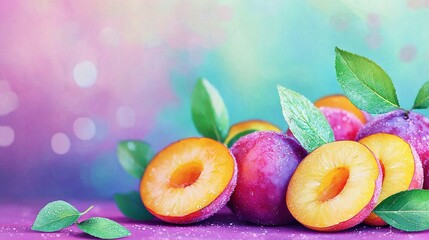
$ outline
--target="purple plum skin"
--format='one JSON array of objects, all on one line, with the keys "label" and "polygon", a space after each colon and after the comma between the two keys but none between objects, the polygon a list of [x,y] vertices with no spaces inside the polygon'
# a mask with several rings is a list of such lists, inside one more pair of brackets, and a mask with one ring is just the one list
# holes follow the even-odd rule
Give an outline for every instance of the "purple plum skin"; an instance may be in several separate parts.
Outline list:
[{"label": "purple plum skin", "polygon": [[[334,137],[336,141],[347,140],[355,140],[358,132],[364,125],[363,125],[362,121],[353,114],[345,110],[339,108],[323,107],[319,107],[319,111],[320,110],[327,120],[333,131]],[[286,132],[286,135],[295,138],[292,132],[291,132],[289,128]]]},{"label": "purple plum skin", "polygon": [[347,140],[354,140],[358,132],[363,126],[362,121],[353,114],[345,110],[337,108],[323,107],[318,108],[324,115],[331,127],[333,131],[334,135],[336,141]]},{"label": "purple plum skin", "polygon": [[372,134],[379,133],[388,133],[396,135],[402,138],[414,147],[421,160],[425,175],[424,188],[429,190],[429,119],[422,115],[414,112],[407,112],[403,110],[397,110],[377,116],[361,128],[357,136],[357,141]]},{"label": "purple plum skin", "polygon": [[262,225],[283,225],[295,221],[287,208],[285,199],[288,184],[292,175],[300,162],[307,154],[306,150],[293,138],[288,137],[281,133],[266,131],[262,131],[252,133],[241,138],[231,147],[231,151],[237,161],[238,171],[237,184],[234,192],[228,205],[240,220]]}]

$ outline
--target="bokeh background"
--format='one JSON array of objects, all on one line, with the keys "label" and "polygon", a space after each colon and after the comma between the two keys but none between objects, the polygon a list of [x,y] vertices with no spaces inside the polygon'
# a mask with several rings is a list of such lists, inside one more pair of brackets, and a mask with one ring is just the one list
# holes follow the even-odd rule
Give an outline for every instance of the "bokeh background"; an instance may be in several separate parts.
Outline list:
[{"label": "bokeh background", "polygon": [[198,135],[193,126],[190,114],[190,94],[197,77],[206,77],[219,89],[229,110],[231,123],[257,118],[272,122],[284,129],[288,128],[282,117],[276,89],[277,84],[299,91],[312,100],[328,94],[341,92],[335,76],[334,51],[335,46],[369,57],[381,65],[394,80],[402,107],[410,107],[420,86],[429,79],[429,0],[367,1],[271,0],[234,1],[230,0],[86,1],[81,0],[65,1],[0,1],[0,200],[94,198],[111,198],[113,193],[137,189],[139,181],[127,175],[117,162],[116,145],[120,139],[141,139],[150,143],[156,151],[178,139]]}]

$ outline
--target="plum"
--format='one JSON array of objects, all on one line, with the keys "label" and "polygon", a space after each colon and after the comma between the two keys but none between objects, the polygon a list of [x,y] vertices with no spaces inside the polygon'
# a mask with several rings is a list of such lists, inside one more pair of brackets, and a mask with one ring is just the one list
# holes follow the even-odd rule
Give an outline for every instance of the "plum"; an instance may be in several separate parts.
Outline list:
[{"label": "plum", "polygon": [[233,145],[234,141],[234,138],[239,134],[246,131],[268,131],[281,132],[282,130],[278,127],[271,123],[266,121],[255,119],[251,120],[250,120],[239,122],[231,126],[229,130],[228,134],[224,141],[224,143],[228,146]]},{"label": "plum", "polygon": [[[356,136],[360,129],[364,126],[361,120],[352,113],[348,111],[339,108],[325,107],[319,107],[319,109],[323,114],[327,120],[333,131],[335,140],[337,141],[344,140],[355,140]],[[289,129],[286,133],[287,136],[294,136],[292,132]]]},{"label": "plum", "polygon": [[336,141],[345,140],[354,140],[358,132],[363,125],[362,121],[353,114],[345,110],[339,108],[323,107],[319,107],[320,110],[328,121],[333,130],[334,136]]},{"label": "plum", "polygon": [[327,231],[331,232],[347,229],[357,225],[367,218],[376,205],[379,195],[381,191],[383,175],[381,165],[375,156],[367,147],[360,143],[353,141],[337,141],[322,145],[309,154],[299,165],[292,177],[289,184],[287,192],[286,200],[288,208],[295,219],[308,228],[319,231]]},{"label": "plum", "polygon": [[326,107],[337,108],[345,110],[351,113],[357,117],[363,124],[370,120],[372,118],[371,115],[366,112],[359,109],[344,95],[340,94],[335,94],[331,95],[328,95],[321,98],[314,102],[314,105],[319,108],[322,107]]},{"label": "plum", "polygon": [[411,111],[406,111],[401,109],[377,116],[361,128],[357,135],[357,141],[367,136],[377,133],[388,133],[396,135],[402,138],[413,146],[419,156],[422,163],[425,174],[424,188],[429,190],[429,119],[422,115]]},{"label": "plum", "polygon": [[209,138],[186,138],[171,144],[159,152],[151,161],[147,167],[141,181],[140,188],[140,193],[143,203],[150,213],[162,220],[166,222],[178,224],[186,224],[199,222],[213,215],[226,205],[233,191],[236,184],[237,174],[237,166],[235,160],[230,151],[225,145]]},{"label": "plum", "polygon": [[[382,189],[379,197],[377,203],[378,204],[390,196],[401,191],[412,189],[421,189],[423,185],[423,171],[420,159],[417,153],[411,145],[403,139],[395,135],[383,133],[377,133],[364,138],[359,141],[371,150],[375,156],[379,161],[383,171],[383,176]],[[384,226],[388,224],[373,212],[364,220],[365,224],[376,226]]]},{"label": "plum", "polygon": [[306,150],[294,139],[283,134],[269,131],[261,131],[249,134],[241,138],[232,146],[231,151],[237,162],[238,171],[237,184],[234,192],[228,205],[240,220],[263,225],[281,225],[291,223],[294,219],[287,208],[285,201],[286,193],[288,184],[291,177],[299,163],[307,154]]}]

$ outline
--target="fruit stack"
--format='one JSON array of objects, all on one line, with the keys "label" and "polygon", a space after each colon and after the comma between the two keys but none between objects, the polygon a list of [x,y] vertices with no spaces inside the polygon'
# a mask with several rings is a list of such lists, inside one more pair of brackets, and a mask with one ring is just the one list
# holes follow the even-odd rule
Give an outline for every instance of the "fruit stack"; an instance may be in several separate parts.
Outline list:
[{"label": "fruit stack", "polygon": [[[131,160],[138,162],[139,155],[133,155],[134,147],[126,149],[132,142],[122,142],[119,146],[119,159],[126,170],[141,178],[140,196],[146,210],[156,217],[164,221],[177,224],[193,223],[204,220],[227,205],[241,221],[261,225],[285,225],[297,221],[308,228],[319,231],[338,231],[350,228],[361,223],[374,226],[390,226],[406,231],[421,231],[429,228],[429,192],[421,187],[429,188],[429,120],[413,110],[429,107],[429,83],[423,85],[411,110],[405,110],[400,107],[393,84],[389,76],[372,60],[336,48],[336,77],[346,95],[333,95],[322,98],[313,103],[298,93],[286,88],[278,86],[283,115],[289,127],[286,132],[270,123],[259,120],[250,120],[230,126],[226,107],[218,91],[206,80],[198,80],[192,95],[192,118],[197,129],[204,137],[183,139],[168,146],[142,164],[130,164]],[[124,205],[118,195],[117,203],[123,213],[127,215]],[[136,168],[140,169],[136,175]]]}]

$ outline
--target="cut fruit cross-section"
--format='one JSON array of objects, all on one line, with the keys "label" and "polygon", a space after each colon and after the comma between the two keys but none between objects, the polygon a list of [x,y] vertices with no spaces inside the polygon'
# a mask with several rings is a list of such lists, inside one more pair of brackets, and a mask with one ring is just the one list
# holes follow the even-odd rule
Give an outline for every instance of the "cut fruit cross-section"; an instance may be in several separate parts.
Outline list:
[{"label": "cut fruit cross-section", "polygon": [[[422,188],[423,182],[423,170],[419,156],[412,147],[403,139],[395,135],[382,133],[381,133],[371,135],[360,140],[359,142],[367,146],[379,160],[383,170],[383,178],[382,189],[377,204],[393,194],[410,189]],[[371,213],[369,217],[365,219],[364,223],[371,225],[379,226],[388,225],[383,220],[374,213]]]},{"label": "cut fruit cross-section", "polygon": [[287,206],[294,218],[309,228],[320,231],[337,231],[346,229],[355,226],[364,220],[374,208],[381,189],[382,173],[381,168],[378,161],[369,149],[362,144],[352,141],[338,141],[323,145],[312,152],[301,162],[292,177],[289,184],[286,197]]},{"label": "cut fruit cross-section", "polygon": [[235,160],[226,146],[213,140],[206,138],[189,138],[173,143],[158,153],[149,164],[142,179],[140,188],[142,200],[147,209],[158,218],[167,222],[176,223],[191,223],[203,220],[214,214],[224,206],[229,199],[233,191],[236,184],[237,170]]}]

